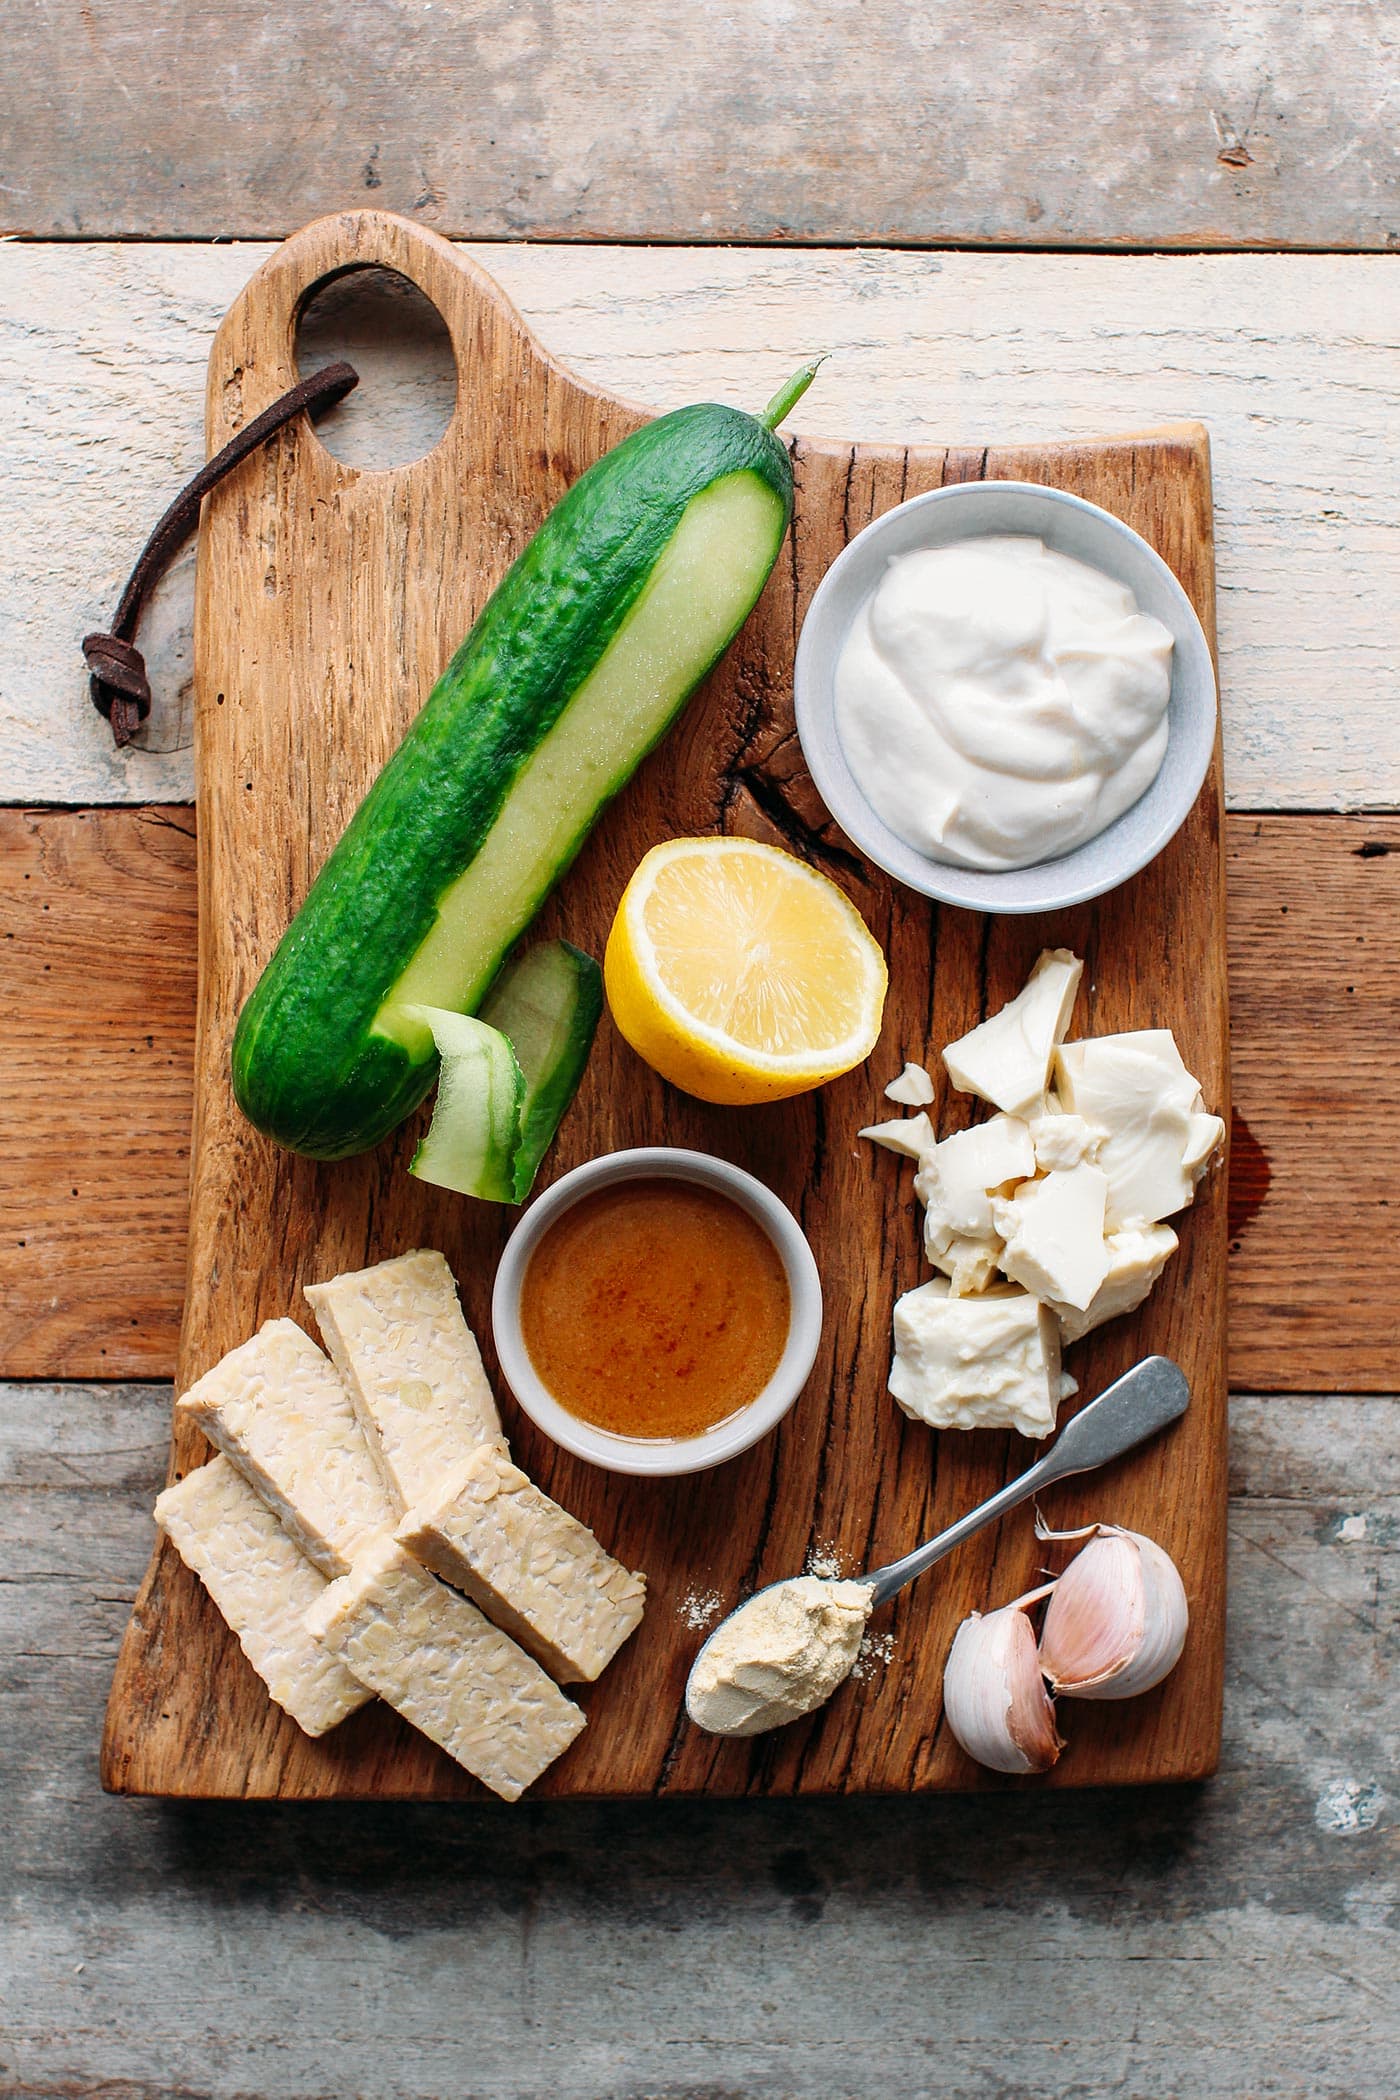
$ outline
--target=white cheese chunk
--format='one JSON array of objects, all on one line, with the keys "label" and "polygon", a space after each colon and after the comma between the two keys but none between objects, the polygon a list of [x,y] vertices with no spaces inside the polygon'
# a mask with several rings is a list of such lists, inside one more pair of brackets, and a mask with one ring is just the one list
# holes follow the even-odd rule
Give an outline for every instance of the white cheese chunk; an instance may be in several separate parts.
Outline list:
[{"label": "white cheese chunk", "polygon": [[266,1322],[258,1334],[225,1357],[183,1396],[177,1405],[241,1471],[315,1565],[329,1578],[344,1574],[364,1542],[393,1527],[396,1517],[342,1381],[316,1344],[290,1318]]},{"label": "white cheese chunk", "polygon": [[936,1255],[930,1254],[930,1261],[948,1277],[951,1294],[956,1297],[973,1295],[986,1290],[997,1274],[1003,1245],[998,1238],[982,1239],[953,1236]]},{"label": "white cheese chunk", "polygon": [[1212,1157],[1225,1138],[1225,1124],[1219,1116],[1202,1111],[1198,1108],[1191,1115],[1182,1165],[1185,1170],[1197,1183],[1204,1174]]},{"label": "white cheese chunk", "polygon": [[1047,1101],[1046,1113],[1031,1118],[1029,1125],[1037,1170],[1047,1173],[1056,1169],[1069,1170],[1086,1160],[1095,1161],[1101,1142],[1101,1134],[1092,1128],[1082,1116],[1064,1112],[1053,1093]]},{"label": "white cheese chunk", "polygon": [[447,1473],[478,1445],[501,1438],[501,1423],[475,1340],[463,1316],[452,1272],[441,1252],[418,1250],[304,1289],[399,1513],[434,1493]]},{"label": "white cheese chunk", "polygon": [[397,1539],[419,1562],[459,1589],[562,1681],[593,1681],[641,1621],[645,1602],[645,1577],[631,1572],[603,1549],[592,1532],[534,1485],[497,1444],[482,1446],[450,1474],[433,1500],[412,1510],[397,1530]]},{"label": "white cheese chunk", "polygon": [[999,1265],[1006,1277],[1041,1299],[1061,1301],[1081,1309],[1088,1306],[1103,1283],[1109,1267],[1103,1228],[1108,1182],[1101,1168],[1085,1161],[1067,1170],[1054,1169],[1042,1179],[1024,1182],[1011,1198],[993,1199],[993,1221],[1005,1244]]},{"label": "white cheese chunk", "polygon": [[1067,1032],[1083,969],[1082,962],[1065,949],[1042,951],[1023,990],[1003,1008],[943,1051],[944,1063],[955,1086],[983,1097],[1002,1111],[1022,1116],[1035,1107],[1047,1092],[1052,1056]]},{"label": "white cheese chunk", "polygon": [[928,1115],[922,1112],[914,1116],[899,1118],[862,1128],[858,1136],[899,1154],[919,1160],[938,1142]]},{"label": "white cheese chunk", "polygon": [[154,1518],[184,1562],[201,1581],[274,1701],[310,1736],[320,1736],[367,1702],[373,1694],[307,1632],[304,1615],[326,1590],[327,1582],[291,1539],[261,1498],[227,1458],[219,1454],[158,1496]]},{"label": "white cheese chunk", "polygon": [[1064,1342],[1071,1343],[1114,1317],[1132,1310],[1144,1302],[1179,1241],[1168,1224],[1156,1223],[1114,1232],[1106,1238],[1107,1272],[1098,1290],[1085,1308],[1051,1300],[1051,1308],[1059,1319]]},{"label": "white cheese chunk", "polygon": [[924,1066],[907,1061],[900,1076],[884,1088],[886,1098],[903,1105],[914,1107],[926,1106],[935,1100],[935,1087]]},{"label": "white cheese chunk", "polygon": [[952,1134],[926,1153],[915,1181],[915,1191],[926,1208],[925,1243],[932,1260],[956,1236],[986,1240],[993,1236],[991,1194],[1034,1173],[1034,1154],[1028,1126],[1020,1119],[1001,1113],[965,1131]]},{"label": "white cheese chunk", "polygon": [[391,1536],[370,1543],[347,1576],[330,1586],[307,1614],[307,1629],[365,1685],[383,1698],[480,1781],[506,1800],[515,1800],[581,1733],[586,1719],[533,1658],[485,1618],[475,1605],[418,1564]]},{"label": "white cheese chunk", "polygon": [[1170,1030],[1146,1030],[1065,1043],[1056,1054],[1057,1087],[1065,1106],[1104,1134],[1096,1160],[1108,1179],[1107,1229],[1156,1222],[1191,1203],[1196,1180],[1184,1165],[1200,1088],[1183,1063]]},{"label": "white cheese chunk", "polygon": [[1014,1428],[1030,1438],[1041,1438],[1052,1432],[1061,1395],[1060,1334],[1055,1316],[1027,1292],[1001,1288],[976,1297],[953,1297],[944,1281],[937,1279],[901,1296],[894,1308],[895,1356],[889,1379],[890,1390],[904,1412],[937,1428]]}]

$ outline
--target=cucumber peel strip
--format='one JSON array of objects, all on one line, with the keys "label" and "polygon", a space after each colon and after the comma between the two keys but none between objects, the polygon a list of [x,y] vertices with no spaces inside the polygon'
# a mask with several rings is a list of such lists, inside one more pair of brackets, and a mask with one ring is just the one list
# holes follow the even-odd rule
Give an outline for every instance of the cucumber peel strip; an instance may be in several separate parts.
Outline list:
[{"label": "cucumber peel strip", "polygon": [[596,961],[560,940],[531,950],[508,964],[477,1017],[423,1005],[404,1010],[431,1033],[441,1063],[430,1128],[417,1147],[409,1171],[421,1180],[484,1200],[519,1204],[528,1195],[543,1157],[581,1081],[603,1005],[602,976]]},{"label": "cucumber peel strip", "polygon": [[521,1134],[514,1161],[516,1203],[528,1196],[539,1166],[582,1079],[604,1004],[603,976],[598,963],[570,943],[561,940],[536,946],[506,965],[479,1011],[478,1019],[499,1029],[509,1040],[525,1077],[525,1094],[520,1113]]},{"label": "cucumber peel strip", "polygon": [[432,1007],[417,1007],[413,1013],[431,1033],[441,1062],[430,1128],[416,1149],[409,1171],[418,1178],[458,1192],[497,1202],[514,1202],[514,1161],[520,1138],[520,1120],[526,1081],[507,1036],[475,1018]]}]

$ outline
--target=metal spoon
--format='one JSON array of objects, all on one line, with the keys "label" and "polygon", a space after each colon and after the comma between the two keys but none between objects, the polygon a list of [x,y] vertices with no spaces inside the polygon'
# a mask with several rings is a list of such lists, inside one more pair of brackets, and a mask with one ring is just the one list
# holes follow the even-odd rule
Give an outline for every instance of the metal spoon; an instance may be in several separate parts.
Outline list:
[{"label": "metal spoon", "polygon": [[[1140,1361],[1074,1416],[1047,1452],[1026,1471],[943,1532],[896,1561],[849,1580],[872,1591],[872,1612],[976,1533],[1057,1480],[1096,1469],[1121,1456],[1181,1416],[1190,1400],[1190,1387],[1181,1369],[1167,1357],[1153,1356]],[[717,1637],[754,1601],[749,1598],[714,1629],[695,1658],[686,1689],[686,1708],[695,1720],[691,1689],[700,1661]]]}]

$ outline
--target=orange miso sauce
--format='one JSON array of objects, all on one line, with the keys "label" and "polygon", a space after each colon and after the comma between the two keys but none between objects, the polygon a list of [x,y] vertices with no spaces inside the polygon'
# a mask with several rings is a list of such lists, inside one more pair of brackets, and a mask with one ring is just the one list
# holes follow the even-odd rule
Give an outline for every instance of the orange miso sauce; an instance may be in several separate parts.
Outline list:
[{"label": "orange miso sauce", "polygon": [[602,1188],[565,1211],[543,1234],[527,1265],[519,1297],[522,1336],[536,1373],[559,1404],[580,1419],[619,1436],[669,1440],[695,1436],[719,1424],[755,1398],[776,1370],[787,1340],[791,1311],[789,1285],[780,1255],[760,1224],[730,1198],[706,1187],[675,1179],[638,1179]]}]

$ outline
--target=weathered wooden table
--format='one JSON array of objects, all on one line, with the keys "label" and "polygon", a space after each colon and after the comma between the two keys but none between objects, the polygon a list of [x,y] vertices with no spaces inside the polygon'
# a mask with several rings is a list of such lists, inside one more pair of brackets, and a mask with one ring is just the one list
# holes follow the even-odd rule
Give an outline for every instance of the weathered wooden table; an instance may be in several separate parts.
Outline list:
[{"label": "weathered wooden table", "polygon": [[[1391,119],[1400,14],[1383,0],[1188,5],[758,5],[685,19],[654,5],[339,0],[335,9],[58,1],[7,17],[0,218],[21,237],[0,250],[0,956],[0,2089],[3,2095],[560,2096],[1296,2096],[1391,2100],[1400,2086],[1400,1732],[1394,1575],[1400,1527],[1400,1321],[1391,1212],[1400,1208],[1400,826],[1397,278],[1400,172]],[[161,1479],[179,1287],[193,992],[193,827],[186,715],[190,563],[174,572],[143,635],[159,701],[144,747],[117,757],[86,701],[76,638],[103,621],[147,524],[199,455],[203,365],[215,320],[272,239],[318,211],[369,200],[469,238],[552,347],[584,373],[662,408],[709,392],[758,401],[805,351],[833,349],[802,427],[965,441],[1093,433],[1199,415],[1215,439],[1237,1104],[1232,1340],[1234,1494],[1225,1764],[1199,1789],[962,1801],[289,1811],[110,1801],[95,1784],[100,1711]],[[370,460],[421,450],[451,405],[440,345],[411,304],[358,290],[328,296],[306,324],[304,356],[348,349],[366,376],[328,441]]]}]

